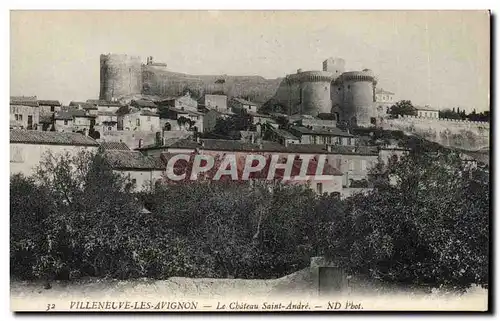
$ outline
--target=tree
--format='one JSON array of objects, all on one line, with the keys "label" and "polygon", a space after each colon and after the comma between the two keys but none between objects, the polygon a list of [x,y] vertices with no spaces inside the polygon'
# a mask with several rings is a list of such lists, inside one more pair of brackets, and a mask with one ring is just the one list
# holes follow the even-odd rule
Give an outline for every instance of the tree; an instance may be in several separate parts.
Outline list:
[{"label": "tree", "polygon": [[416,109],[409,100],[401,100],[391,107],[389,111],[389,114],[396,116],[397,115],[413,115],[413,116],[417,115],[417,113]]},{"label": "tree", "polygon": [[350,215],[339,225],[349,229],[352,233],[340,240],[334,237],[338,231],[332,226],[324,236],[332,238],[332,243],[326,252],[333,256],[339,251],[343,253],[350,252],[349,256],[344,258],[343,264],[358,272],[365,273],[384,280],[414,284],[428,284],[434,286],[449,286],[461,289],[466,288],[474,283],[486,286],[488,282],[489,182],[486,174],[480,171],[466,168],[456,152],[438,152],[436,153],[412,153],[387,168],[386,176],[392,183],[388,180],[369,195],[359,195],[347,200],[345,205]]}]

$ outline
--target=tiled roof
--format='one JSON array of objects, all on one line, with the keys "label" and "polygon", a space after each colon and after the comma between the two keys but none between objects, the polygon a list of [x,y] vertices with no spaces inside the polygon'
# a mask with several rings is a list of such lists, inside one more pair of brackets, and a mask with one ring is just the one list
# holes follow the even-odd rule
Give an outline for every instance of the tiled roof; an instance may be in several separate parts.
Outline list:
[{"label": "tiled roof", "polygon": [[141,107],[156,108],[157,106],[154,102],[146,100],[133,100],[131,103],[131,105]]},{"label": "tiled roof", "polygon": [[293,130],[306,135],[326,135],[335,136],[350,137],[354,137],[353,135],[341,130],[341,129],[335,127],[331,127],[327,129],[311,129],[306,127],[300,126],[291,126],[290,128]]},{"label": "tiled roof", "polygon": [[36,101],[36,96],[31,97],[17,96],[14,96],[10,97],[10,105],[17,105],[33,107],[38,107],[39,105],[37,99]]},{"label": "tiled roof", "polygon": [[300,139],[289,132],[285,130],[277,128],[271,127],[270,130],[274,132],[280,136],[287,139],[299,140]]},{"label": "tiled roof", "polygon": [[146,110],[142,110],[141,113],[141,115],[146,116],[159,117],[159,114],[157,113]]},{"label": "tiled roof", "polygon": [[130,148],[123,142],[101,142],[100,145],[101,149],[106,150],[121,150],[130,151]]},{"label": "tiled roof", "polygon": [[96,114],[99,116],[116,116],[118,115],[114,112],[104,111],[100,111]]},{"label": "tiled roof", "polygon": [[435,112],[440,111],[429,106],[419,107],[421,106],[416,106],[415,108],[416,110],[425,111],[433,111]]},{"label": "tiled roof", "polygon": [[380,88],[376,90],[376,94],[383,94],[394,95],[394,93],[389,91],[387,91],[381,88]]},{"label": "tiled roof", "polygon": [[55,145],[66,145],[89,146],[97,146],[99,145],[95,140],[90,137],[78,133],[66,132],[52,132],[46,131],[24,130],[10,130],[10,143],[42,144]]},{"label": "tiled roof", "polygon": [[234,100],[235,101],[240,103],[246,105],[258,106],[258,104],[241,98],[233,98]]},{"label": "tiled roof", "polygon": [[152,170],[156,169],[161,170],[165,169],[165,165],[159,157],[147,156],[143,155],[142,153],[137,151],[113,150],[108,150],[104,152],[104,156],[111,167],[115,169],[132,170]]},{"label": "tiled roof", "polygon": [[200,144],[193,140],[184,138],[185,139],[175,139],[175,141],[167,141],[165,142],[165,146],[171,148],[181,148],[192,149],[199,148],[200,146]]},{"label": "tiled roof", "polygon": [[92,104],[87,102],[83,102],[71,101],[69,105],[69,106],[74,107],[80,107],[87,110],[97,110],[98,108]]},{"label": "tiled roof", "polygon": [[127,106],[122,106],[116,111],[116,115],[123,115],[135,113],[140,112],[139,108]]},{"label": "tiled roof", "polygon": [[10,96],[10,100],[13,101],[37,101],[37,96]]},{"label": "tiled roof", "polygon": [[41,106],[61,106],[61,103],[57,100],[38,100],[38,104]]},{"label": "tiled roof", "polygon": [[55,113],[54,115],[54,119],[57,120],[71,120],[73,119],[73,115],[71,111],[67,110],[62,110],[60,111]]},{"label": "tiled roof", "polygon": [[118,102],[115,102],[100,100],[89,99],[88,98],[87,103],[90,103],[96,106],[113,106],[120,107],[123,105]]}]

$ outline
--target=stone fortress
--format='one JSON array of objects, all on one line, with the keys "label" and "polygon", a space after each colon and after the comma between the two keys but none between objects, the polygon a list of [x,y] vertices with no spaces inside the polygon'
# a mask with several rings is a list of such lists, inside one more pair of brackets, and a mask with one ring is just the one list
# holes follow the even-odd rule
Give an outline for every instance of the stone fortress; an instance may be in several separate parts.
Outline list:
[{"label": "stone fortress", "polygon": [[148,57],[145,64],[140,57],[123,54],[108,54],[100,56],[100,99],[109,101],[129,99],[144,96],[166,97],[181,95],[186,89],[200,96],[206,93],[224,93],[228,98],[244,97],[261,105],[260,112],[273,111],[275,106],[280,106],[280,112],[290,115],[298,114],[331,119],[348,126],[369,127],[373,126],[419,134],[445,145],[472,149],[489,147],[489,123],[462,121],[451,122],[445,119],[410,118],[388,119],[385,108],[377,107],[377,78],[369,68],[359,71],[345,71],[345,60],[338,58],[330,58],[324,61],[322,70],[305,71],[298,69],[296,73],[287,75],[282,78],[268,79],[258,76],[198,75],[191,75],[169,71],[166,64],[154,62],[153,57]]}]

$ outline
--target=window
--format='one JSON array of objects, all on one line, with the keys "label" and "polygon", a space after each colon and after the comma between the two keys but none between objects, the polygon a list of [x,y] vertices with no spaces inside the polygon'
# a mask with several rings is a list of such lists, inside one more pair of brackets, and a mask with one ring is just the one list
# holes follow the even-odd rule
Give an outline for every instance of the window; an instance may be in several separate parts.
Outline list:
[{"label": "window", "polygon": [[366,160],[361,160],[361,169],[362,171],[366,171],[367,167],[367,163]]},{"label": "window", "polygon": [[15,114],[15,120],[18,121],[19,119],[19,115],[17,114]]},{"label": "window", "polygon": [[316,185],[316,189],[318,194],[323,194],[323,188],[322,183],[317,183]]},{"label": "window", "polygon": [[355,161],[351,160],[349,162],[349,170],[352,171],[354,170],[354,162]]},{"label": "window", "polygon": [[64,125],[68,125],[68,120],[64,120]]},{"label": "window", "polygon": [[54,112],[55,111],[55,107],[53,106],[51,106],[50,109],[51,112]]},{"label": "window", "polygon": [[15,146],[11,145],[10,148],[10,162],[15,163],[20,163],[24,162],[24,157],[23,148],[20,146]]},{"label": "window", "polygon": [[337,164],[336,165],[337,167],[336,168],[340,170],[341,168],[342,161],[339,157],[336,161]]},{"label": "window", "polygon": [[136,126],[140,126],[140,120],[139,117],[136,121]]},{"label": "window", "polygon": [[23,119],[22,114],[17,115],[19,116],[19,119],[17,120],[22,121]]},{"label": "window", "polygon": [[375,117],[371,117],[370,120],[371,124],[375,125],[376,123],[376,118]]},{"label": "window", "polygon": [[108,129],[110,132],[112,129],[112,127],[109,126]]}]

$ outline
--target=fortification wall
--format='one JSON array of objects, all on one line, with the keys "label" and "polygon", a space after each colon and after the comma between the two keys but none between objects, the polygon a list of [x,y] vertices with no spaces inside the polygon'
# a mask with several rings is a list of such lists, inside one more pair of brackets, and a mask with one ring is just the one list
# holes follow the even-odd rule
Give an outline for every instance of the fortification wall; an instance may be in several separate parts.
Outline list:
[{"label": "fortification wall", "polygon": [[100,56],[100,99],[110,101],[114,98],[119,98],[128,95],[141,93],[142,89],[142,75],[141,58],[137,56],[130,56],[122,54],[108,54]]},{"label": "fortification wall", "polygon": [[445,146],[454,147],[470,150],[476,150],[485,148],[489,148],[490,144],[489,138],[490,132],[490,124],[486,122],[480,122],[445,119],[421,118],[414,116],[406,116],[393,119],[385,119],[381,122],[381,126],[385,129],[392,130],[401,130],[405,132],[415,134]]},{"label": "fortification wall", "polygon": [[[193,92],[195,95],[200,97],[206,93],[223,92],[230,98],[235,97],[248,97],[253,101],[260,103],[264,103],[273,97],[283,79],[267,79],[257,76],[208,76],[202,75],[200,76],[164,71],[145,65],[143,67],[143,94],[165,96],[175,96],[180,95],[187,89]],[[221,84],[220,80],[224,80]]]}]

